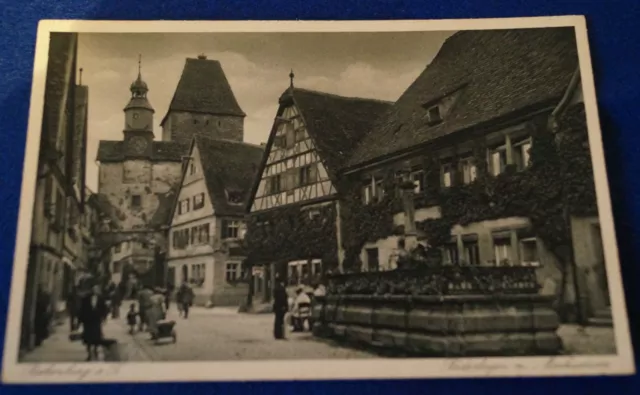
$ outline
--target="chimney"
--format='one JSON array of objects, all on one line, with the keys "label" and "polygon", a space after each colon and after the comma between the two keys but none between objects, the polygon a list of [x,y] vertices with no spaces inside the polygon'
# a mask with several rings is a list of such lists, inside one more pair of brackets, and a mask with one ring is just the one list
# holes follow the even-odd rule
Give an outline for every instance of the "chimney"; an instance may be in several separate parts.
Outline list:
[{"label": "chimney", "polygon": [[204,53],[200,53],[202,54],[199,54],[197,58],[201,60],[206,60],[207,58],[207,57]]}]

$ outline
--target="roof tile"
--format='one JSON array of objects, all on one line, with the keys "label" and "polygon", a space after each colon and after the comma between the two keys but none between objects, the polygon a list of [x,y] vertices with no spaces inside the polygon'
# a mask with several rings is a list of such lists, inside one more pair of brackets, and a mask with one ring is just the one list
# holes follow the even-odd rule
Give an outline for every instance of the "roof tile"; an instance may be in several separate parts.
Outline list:
[{"label": "roof tile", "polygon": [[236,99],[219,61],[213,60],[188,58],[166,115],[162,122],[171,111],[199,112],[220,115],[226,115],[245,116]]},{"label": "roof tile", "polygon": [[[383,156],[401,152],[412,147],[467,128],[535,106],[544,106],[560,99],[578,65],[574,28],[543,28],[534,29],[465,31],[454,34],[446,41],[435,58],[399,99],[384,118],[377,122],[372,133],[367,134],[355,150],[349,162],[349,168],[374,161]],[[453,106],[440,124],[430,126],[427,121],[425,104],[457,91]]]}]

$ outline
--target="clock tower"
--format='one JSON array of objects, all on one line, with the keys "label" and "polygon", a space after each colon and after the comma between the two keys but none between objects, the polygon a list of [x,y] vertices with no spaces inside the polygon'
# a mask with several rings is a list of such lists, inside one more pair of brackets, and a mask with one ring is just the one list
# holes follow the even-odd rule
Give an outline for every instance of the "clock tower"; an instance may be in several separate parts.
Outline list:
[{"label": "clock tower", "polygon": [[142,80],[141,73],[141,59],[139,59],[138,66],[138,78],[130,85],[131,96],[130,101],[124,109],[125,117],[124,139],[125,155],[129,157],[149,158],[152,152],[153,132],[153,120],[154,110],[147,98],[148,88],[147,84]]}]

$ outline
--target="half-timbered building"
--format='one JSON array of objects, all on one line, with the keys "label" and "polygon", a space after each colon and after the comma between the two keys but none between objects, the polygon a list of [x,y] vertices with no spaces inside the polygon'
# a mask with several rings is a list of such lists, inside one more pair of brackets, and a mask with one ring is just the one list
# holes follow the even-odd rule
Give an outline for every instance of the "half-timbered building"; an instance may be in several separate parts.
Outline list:
[{"label": "half-timbered building", "polygon": [[365,133],[369,131],[373,121],[389,107],[390,103],[377,100],[345,97],[293,87],[293,73],[292,84],[280,97],[279,106],[260,169],[248,205],[250,215],[248,241],[253,277],[252,293],[260,299],[269,299],[271,285],[277,275],[291,286],[310,285],[325,270],[337,270],[341,255],[338,194],[341,188],[338,175],[353,149]]}]

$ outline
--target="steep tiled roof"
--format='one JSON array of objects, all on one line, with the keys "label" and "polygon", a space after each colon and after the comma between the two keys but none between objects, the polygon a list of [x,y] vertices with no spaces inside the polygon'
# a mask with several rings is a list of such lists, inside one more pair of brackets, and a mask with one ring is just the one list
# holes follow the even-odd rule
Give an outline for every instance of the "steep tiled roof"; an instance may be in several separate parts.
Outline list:
[{"label": "steep tiled roof", "polygon": [[[363,137],[370,132],[375,121],[391,107],[391,102],[369,99],[346,97],[298,88],[293,88],[293,99],[303,118],[308,132],[315,141],[317,148],[331,171],[338,171],[348,160],[354,148]],[[287,90],[282,97],[290,95],[291,91]]]},{"label": "steep tiled roof", "polygon": [[168,110],[161,124],[164,124],[167,115],[172,111],[181,111],[225,115],[245,116],[236,99],[220,63],[214,60],[188,58]]},{"label": "steep tiled roof", "polygon": [[52,33],[50,36],[44,106],[43,123],[43,134],[42,139],[49,139],[53,142],[59,129],[61,120],[60,116],[64,113],[60,110],[66,105],[63,102],[65,93],[75,81],[73,81],[75,63],[71,61],[75,55],[75,44],[77,40],[77,34],[71,33]]},{"label": "steep tiled roof", "polygon": [[[380,119],[373,131],[365,137],[355,150],[349,162],[349,167],[364,164],[449,134],[530,109],[545,107],[558,100],[564,92],[578,63],[574,28],[545,28],[537,29],[467,31],[456,33],[445,42],[436,57],[393,106],[386,117]],[[432,126],[428,126],[426,114],[429,103],[434,103],[446,96],[452,96],[453,106],[444,114],[442,123]]]},{"label": "steep tiled roof", "polygon": [[[182,156],[186,154],[188,149],[187,145],[178,142],[160,141],[153,141],[152,150],[152,161],[181,161]],[[124,160],[124,141],[119,141],[101,140],[99,144],[97,156],[97,161],[104,162],[118,162]]]},{"label": "steep tiled roof", "polygon": [[[206,184],[214,208],[217,215],[244,215],[246,204],[254,178],[263,155],[263,147],[235,141],[210,139],[202,137],[195,137],[195,143],[199,151]],[[237,204],[231,204],[226,196],[228,192],[242,195],[242,201]]]}]

